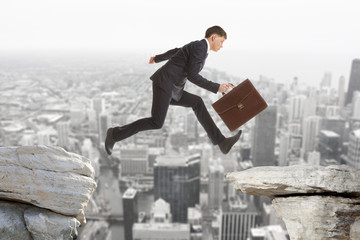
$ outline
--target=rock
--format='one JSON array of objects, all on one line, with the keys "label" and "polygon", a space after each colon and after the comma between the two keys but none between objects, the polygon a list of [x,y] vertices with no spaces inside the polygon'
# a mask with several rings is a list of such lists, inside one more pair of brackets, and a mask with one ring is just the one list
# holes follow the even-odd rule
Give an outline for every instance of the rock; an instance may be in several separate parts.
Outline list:
[{"label": "rock", "polygon": [[331,196],[300,196],[296,197],[283,197],[275,198],[272,203],[279,217],[284,220],[288,233],[292,240],[296,240],[309,239],[313,240],[336,239],[359,239],[359,235],[356,234],[356,228],[352,229],[353,238],[350,238],[350,233],[351,227],[356,221],[360,216],[360,198],[354,199]]},{"label": "rock", "polygon": [[269,196],[270,197],[297,194],[312,194],[335,193],[358,197],[360,196],[360,169],[354,169],[344,165],[337,165],[325,167],[320,166],[300,165],[293,165],[295,166],[281,167],[256,167],[239,172],[229,173],[227,177],[234,185],[236,189],[248,194],[253,195]]},{"label": "rock", "polygon": [[5,202],[0,200],[0,239],[24,240],[29,239],[39,240],[42,239],[67,239],[71,240],[77,237],[77,228],[81,223],[73,217],[65,216],[52,212],[49,210],[43,209],[26,204]]},{"label": "rock", "polygon": [[59,147],[39,146],[29,146],[27,147],[4,147],[0,148],[0,198],[24,202],[32,204],[42,208],[45,208],[64,215],[75,216],[81,223],[85,222],[84,211],[92,193],[96,189],[96,184],[93,178],[94,174],[94,170],[91,165],[89,159],[73,153],[70,153]]},{"label": "rock", "polygon": [[6,240],[10,239],[15,240],[32,240],[31,234],[27,231],[26,226],[24,219],[23,213],[25,209],[24,204],[9,203],[0,201],[0,240]]},{"label": "rock", "polygon": [[53,239],[71,240],[77,237],[78,234],[77,229],[81,223],[73,217],[64,216],[56,213],[54,213],[48,210],[36,208],[35,207],[28,209],[24,212],[24,216],[26,223],[27,228],[31,234],[34,240]]},{"label": "rock", "polygon": [[291,240],[301,240],[305,239],[318,240],[334,239],[353,240],[359,240],[360,232],[360,170],[351,168],[346,166],[330,166],[326,167],[318,166],[311,166],[296,165],[285,167],[257,167],[240,172],[227,174],[227,177],[235,186],[239,190],[248,194],[266,196],[273,198],[272,204],[278,216],[284,221]]}]

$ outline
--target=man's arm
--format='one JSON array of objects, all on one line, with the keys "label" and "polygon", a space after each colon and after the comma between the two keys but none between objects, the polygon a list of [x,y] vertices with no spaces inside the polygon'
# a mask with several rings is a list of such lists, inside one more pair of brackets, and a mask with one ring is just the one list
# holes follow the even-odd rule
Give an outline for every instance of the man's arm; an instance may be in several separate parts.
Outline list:
[{"label": "man's arm", "polygon": [[[176,53],[179,49],[180,48],[175,48],[173,49],[172,49],[162,54],[156,55],[154,56],[156,57],[152,57],[154,62],[156,63],[167,60]],[[149,63],[151,63],[150,60]]]}]

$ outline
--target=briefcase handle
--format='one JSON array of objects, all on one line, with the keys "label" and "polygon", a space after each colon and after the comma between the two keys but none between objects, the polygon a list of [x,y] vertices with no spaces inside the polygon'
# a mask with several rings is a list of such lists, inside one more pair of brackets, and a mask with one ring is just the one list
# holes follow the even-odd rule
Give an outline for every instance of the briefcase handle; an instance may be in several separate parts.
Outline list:
[{"label": "briefcase handle", "polygon": [[[230,89],[231,90],[227,92],[230,92],[235,86],[231,83],[227,83],[230,84],[234,87]],[[222,94],[223,95],[225,95],[224,91]]]}]

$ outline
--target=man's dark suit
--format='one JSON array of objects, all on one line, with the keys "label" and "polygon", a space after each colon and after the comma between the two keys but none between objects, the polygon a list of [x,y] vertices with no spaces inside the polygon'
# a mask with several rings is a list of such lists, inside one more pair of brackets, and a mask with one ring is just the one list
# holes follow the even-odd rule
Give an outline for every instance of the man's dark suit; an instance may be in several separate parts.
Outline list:
[{"label": "man's dark suit", "polygon": [[153,81],[153,100],[151,114],[151,118],[143,118],[124,126],[114,128],[113,137],[115,141],[119,141],[131,136],[137,132],[152,129],[158,129],[162,127],[166,116],[169,105],[175,105],[187,107],[192,107],[199,121],[207,133],[213,144],[218,144],[225,138],[217,127],[213,121],[200,97],[183,90],[187,79],[197,85],[214,93],[217,93],[220,85],[204,78],[199,73],[203,67],[207,56],[208,44],[204,38],[203,40],[190,42],[181,48],[177,48],[170,50],[163,54],[157,55],[154,57],[155,62],[168,61],[149,78]]}]

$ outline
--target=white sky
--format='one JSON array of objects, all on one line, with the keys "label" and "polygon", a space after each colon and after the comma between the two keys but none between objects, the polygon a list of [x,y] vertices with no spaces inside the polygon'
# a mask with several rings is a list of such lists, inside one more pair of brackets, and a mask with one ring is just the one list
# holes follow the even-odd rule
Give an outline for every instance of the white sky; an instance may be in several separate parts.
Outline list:
[{"label": "white sky", "polygon": [[[22,51],[26,50],[45,51],[53,50],[62,51],[98,51],[107,50],[114,51],[143,52],[151,54],[160,53],[174,47],[179,47],[190,41],[203,38],[205,30],[212,25],[221,25],[229,35],[223,49],[209,60],[208,65],[219,67],[236,74],[239,67],[245,69],[243,73],[256,76],[262,74],[288,81],[291,76],[300,75],[306,71],[309,62],[332,62],[318,69],[317,75],[310,78],[321,78],[324,71],[331,71],[336,81],[341,74],[348,78],[352,59],[360,57],[360,0],[205,0],[85,0],[0,0],[0,51]],[[281,75],[279,71],[289,72],[289,76]],[[246,65],[251,60],[253,65]],[[272,65],[277,61],[278,65]],[[298,69],[299,73],[293,72]]]}]

